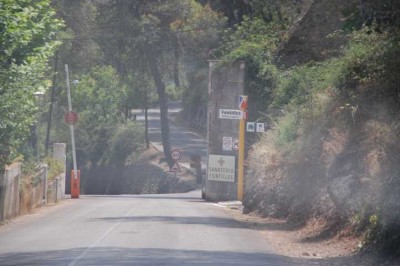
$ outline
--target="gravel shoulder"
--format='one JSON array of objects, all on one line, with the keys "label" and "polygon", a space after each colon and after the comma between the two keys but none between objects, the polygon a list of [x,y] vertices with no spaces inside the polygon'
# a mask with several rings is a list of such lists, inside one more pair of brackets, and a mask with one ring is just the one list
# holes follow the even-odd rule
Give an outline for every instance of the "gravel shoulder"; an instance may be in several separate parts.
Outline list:
[{"label": "gravel shoulder", "polygon": [[301,261],[300,265],[347,265],[351,266],[394,265],[400,265],[400,259],[387,258],[368,252],[360,252],[362,240],[362,236],[355,236],[348,230],[341,231],[333,235],[329,233],[326,222],[322,220],[310,220],[306,225],[300,226],[288,225],[284,219],[263,218],[256,214],[243,214],[242,209],[235,207],[225,207],[225,210],[237,221],[259,232],[268,242],[273,251],[280,255],[286,256]]}]

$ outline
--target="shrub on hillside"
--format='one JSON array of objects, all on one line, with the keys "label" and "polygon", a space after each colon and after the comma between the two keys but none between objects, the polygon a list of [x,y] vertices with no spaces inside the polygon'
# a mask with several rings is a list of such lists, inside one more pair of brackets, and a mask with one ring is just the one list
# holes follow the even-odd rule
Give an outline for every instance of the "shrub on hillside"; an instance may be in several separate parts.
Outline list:
[{"label": "shrub on hillside", "polygon": [[109,154],[109,158],[110,162],[117,164],[125,163],[127,159],[130,161],[134,160],[136,156],[137,156],[144,147],[144,132],[143,127],[133,122],[128,123],[119,126],[115,133],[111,138],[108,145]]}]

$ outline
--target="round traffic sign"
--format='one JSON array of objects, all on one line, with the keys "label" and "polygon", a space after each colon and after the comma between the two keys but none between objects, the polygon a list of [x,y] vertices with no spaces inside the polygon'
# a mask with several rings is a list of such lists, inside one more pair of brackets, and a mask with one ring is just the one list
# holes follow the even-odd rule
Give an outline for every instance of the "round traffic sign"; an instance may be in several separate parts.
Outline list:
[{"label": "round traffic sign", "polygon": [[181,154],[179,150],[172,150],[171,153],[172,160],[173,158],[175,161],[180,159],[181,158]]},{"label": "round traffic sign", "polygon": [[77,120],[78,120],[78,116],[77,113],[76,113],[72,111],[67,111],[64,116],[64,121],[69,124],[72,125],[76,124]]}]

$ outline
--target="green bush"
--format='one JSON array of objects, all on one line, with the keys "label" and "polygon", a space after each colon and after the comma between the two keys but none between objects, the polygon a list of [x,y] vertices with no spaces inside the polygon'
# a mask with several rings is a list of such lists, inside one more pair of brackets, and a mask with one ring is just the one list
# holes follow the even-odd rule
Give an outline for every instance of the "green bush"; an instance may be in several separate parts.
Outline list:
[{"label": "green bush", "polygon": [[275,141],[275,145],[278,147],[283,147],[287,144],[295,140],[298,134],[298,132],[299,120],[298,115],[292,114],[287,114],[286,116],[282,117],[275,127],[275,135],[274,139]]},{"label": "green bush", "polygon": [[62,173],[64,172],[64,166],[62,162],[58,160],[53,158],[48,157],[44,159],[44,161],[48,166],[48,175],[47,177],[49,181],[53,180],[54,179]]},{"label": "green bush", "polygon": [[182,97],[182,88],[174,86],[175,85],[168,85],[166,88],[166,92],[168,99],[173,101],[180,100]]},{"label": "green bush", "polygon": [[0,5],[0,82],[0,170],[4,169],[6,164],[10,163],[14,158],[18,156],[19,150],[29,136],[31,126],[35,123],[37,111],[34,92],[39,91],[45,92],[48,87],[48,62],[59,43],[53,39],[55,35],[61,28],[63,24],[58,20],[49,0],[36,1],[20,0],[1,0]]},{"label": "green bush", "polygon": [[144,128],[141,126],[131,121],[130,123],[122,125],[119,127],[109,142],[109,148],[108,148],[110,156],[109,159],[112,163],[119,164],[126,162],[127,159],[134,160],[134,159],[144,147]]},{"label": "green bush", "polygon": [[335,66],[336,74],[332,81],[334,86],[338,89],[341,96],[348,97],[354,89],[360,86],[362,87],[367,84],[379,84],[379,86],[373,86],[376,88],[375,93],[379,94],[396,93],[397,87],[400,80],[398,73],[400,66],[400,38],[400,34],[399,30],[390,33],[386,32],[381,33],[372,31],[367,27],[357,32],[351,33],[349,43],[346,48],[343,56],[330,63]]}]

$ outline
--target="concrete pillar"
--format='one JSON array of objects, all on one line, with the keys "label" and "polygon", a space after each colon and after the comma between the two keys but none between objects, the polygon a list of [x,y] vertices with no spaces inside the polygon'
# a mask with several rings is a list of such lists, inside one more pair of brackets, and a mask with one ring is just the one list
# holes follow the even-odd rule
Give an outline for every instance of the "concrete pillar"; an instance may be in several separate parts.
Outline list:
[{"label": "concrete pillar", "polygon": [[6,167],[2,182],[2,193],[0,201],[0,204],[2,204],[2,215],[1,219],[4,220],[12,218],[19,214],[20,201],[19,192],[19,180],[21,173],[21,163],[14,163],[11,165]]},{"label": "concrete pillar", "polygon": [[[208,164],[206,184],[206,191],[205,196],[207,200],[214,201],[237,200],[237,159],[238,151],[232,147],[232,149],[223,148],[223,140],[228,138],[233,141],[238,140],[239,136],[239,120],[229,119],[221,119],[219,116],[220,109],[239,110],[238,101],[239,95],[243,95],[244,87],[244,76],[245,64],[241,62],[221,66],[219,61],[209,61],[208,116],[208,130],[207,134],[209,146],[208,149]],[[217,180],[212,172],[216,171],[214,165],[221,159],[221,167],[223,162],[234,162],[235,167],[234,180]]]},{"label": "concrete pillar", "polygon": [[64,169],[63,173],[59,176],[57,192],[57,197],[56,195],[57,200],[65,198],[66,178],[66,144],[64,143],[54,143],[53,146],[53,158],[58,160],[62,162]]}]

